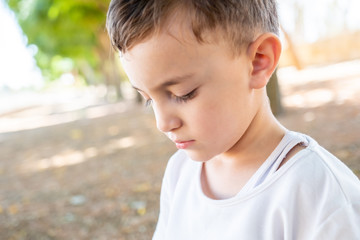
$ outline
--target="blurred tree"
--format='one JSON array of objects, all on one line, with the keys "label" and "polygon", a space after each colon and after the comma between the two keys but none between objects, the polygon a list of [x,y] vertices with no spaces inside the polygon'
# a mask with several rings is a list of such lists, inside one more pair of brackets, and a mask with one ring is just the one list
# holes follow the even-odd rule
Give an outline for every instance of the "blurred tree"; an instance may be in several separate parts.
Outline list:
[{"label": "blurred tree", "polygon": [[36,45],[38,49],[37,53],[35,57],[39,66],[42,70],[45,78],[51,80],[58,78],[62,73],[71,72],[76,76],[82,76],[86,84],[95,84],[103,81],[107,86],[116,90],[117,97],[121,98],[120,80],[121,76],[105,29],[106,13],[110,0],[101,1],[91,0],[85,1],[79,0],[6,0],[10,8],[14,11],[21,26],[28,39],[28,43]]}]

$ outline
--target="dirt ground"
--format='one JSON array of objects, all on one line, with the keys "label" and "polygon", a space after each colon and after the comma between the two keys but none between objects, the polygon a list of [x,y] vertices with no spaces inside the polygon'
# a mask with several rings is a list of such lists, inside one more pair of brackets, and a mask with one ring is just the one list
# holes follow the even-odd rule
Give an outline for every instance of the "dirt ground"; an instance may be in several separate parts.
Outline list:
[{"label": "dirt ground", "polygon": [[[176,150],[172,143],[156,130],[151,110],[144,110],[142,106],[118,104],[98,105],[71,111],[64,111],[57,105],[51,105],[45,112],[39,105],[4,114],[0,118],[0,211],[0,239],[32,239],[36,240],[59,239],[97,239],[140,240],[151,239],[157,220],[160,188],[162,176],[169,156]],[[343,76],[332,75],[324,78],[314,77],[317,70],[309,73],[309,77],[303,72],[299,73],[290,69],[279,73],[285,111],[278,119],[290,129],[310,134],[321,144],[345,162],[360,177],[360,76],[351,75]],[[302,75],[298,79],[290,80],[293,74]],[[37,128],[27,127],[31,119]],[[24,126],[24,130],[15,130],[14,126]],[[45,124],[55,120],[64,119],[54,124]]]}]

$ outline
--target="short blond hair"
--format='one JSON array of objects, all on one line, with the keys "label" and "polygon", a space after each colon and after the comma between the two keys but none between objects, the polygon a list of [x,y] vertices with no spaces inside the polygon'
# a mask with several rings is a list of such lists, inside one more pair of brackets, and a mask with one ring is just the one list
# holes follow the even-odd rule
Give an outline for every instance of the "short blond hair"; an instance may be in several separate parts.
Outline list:
[{"label": "short blond hair", "polygon": [[190,15],[190,21],[193,34],[199,42],[204,42],[203,34],[207,31],[218,29],[223,32],[222,37],[230,43],[234,51],[240,50],[243,45],[252,42],[256,32],[271,32],[277,35],[279,34],[279,27],[277,11],[276,0],[112,0],[109,7],[106,25],[113,47],[123,53],[128,50],[136,44],[158,31],[165,23],[169,16],[178,10],[189,11]]}]

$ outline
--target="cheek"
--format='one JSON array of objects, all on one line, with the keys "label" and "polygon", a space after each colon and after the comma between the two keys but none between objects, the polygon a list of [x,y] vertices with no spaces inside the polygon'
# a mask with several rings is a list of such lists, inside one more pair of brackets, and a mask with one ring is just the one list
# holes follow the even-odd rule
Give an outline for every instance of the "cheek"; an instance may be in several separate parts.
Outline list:
[{"label": "cheek", "polygon": [[197,117],[197,122],[198,128],[202,130],[202,134],[219,140],[226,141],[231,139],[236,138],[243,133],[246,129],[249,123],[249,104],[245,102],[245,99],[241,99],[238,95],[236,100],[229,97],[221,101],[212,102],[212,104],[205,106],[203,111],[199,111],[202,113]]},{"label": "cheek", "polygon": [[227,122],[232,120],[227,118],[229,117],[224,115],[223,108],[221,103],[217,101],[208,101],[204,104],[202,104],[192,116],[193,130],[202,136],[206,137],[210,137],[218,134],[218,132],[222,130],[223,126]]}]

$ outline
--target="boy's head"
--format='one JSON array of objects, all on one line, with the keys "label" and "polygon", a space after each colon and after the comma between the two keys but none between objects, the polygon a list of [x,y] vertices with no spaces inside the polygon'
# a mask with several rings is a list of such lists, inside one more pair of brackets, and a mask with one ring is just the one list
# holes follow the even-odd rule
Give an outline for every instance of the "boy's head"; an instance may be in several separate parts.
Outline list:
[{"label": "boy's head", "polygon": [[268,125],[275,126],[271,122],[272,116],[268,106],[265,89],[266,84],[277,64],[282,47],[277,36],[277,23],[275,2],[268,0],[215,0],[211,1],[179,0],[140,0],[136,1],[112,0],[108,16],[108,28],[113,44],[120,50],[122,63],[131,83],[147,101],[152,103],[158,129],[166,134],[180,148],[186,150],[193,160],[205,161],[222,154],[233,157],[248,143],[254,143],[260,132],[267,132]]},{"label": "boy's head", "polygon": [[238,53],[243,46],[253,41],[257,33],[267,32],[271,32],[278,35],[278,19],[275,0],[172,0],[112,0],[109,9],[107,17],[107,27],[113,46],[121,52],[125,52],[133,46],[167,27],[171,18],[177,15],[182,15],[182,21],[187,22],[197,40],[199,43],[210,40],[203,37],[206,32],[217,31],[221,37],[229,43],[233,53]]}]

